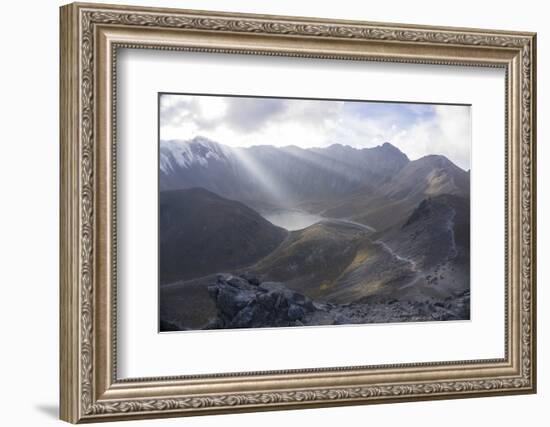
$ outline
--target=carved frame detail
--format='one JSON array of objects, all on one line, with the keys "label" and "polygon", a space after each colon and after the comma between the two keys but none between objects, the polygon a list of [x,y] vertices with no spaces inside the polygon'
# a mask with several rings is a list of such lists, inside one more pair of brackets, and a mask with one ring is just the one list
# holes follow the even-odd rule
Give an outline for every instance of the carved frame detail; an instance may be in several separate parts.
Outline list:
[{"label": "carved frame detail", "polygon": [[[250,410],[316,406],[482,395],[501,393],[527,393],[535,391],[535,193],[535,34],[349,22],[333,22],[300,18],[276,17],[79,4],[71,4],[61,9],[62,31],[61,115],[62,137],[62,171],[61,232],[62,244],[61,317],[61,415],[64,420],[75,422]],[[149,32],[164,31],[215,33],[228,37],[264,36],[295,39],[295,50],[260,49],[232,47],[195,47],[188,50],[364,60],[382,60],[420,63],[463,64],[506,67],[510,82],[519,96],[517,105],[508,105],[510,121],[516,116],[519,122],[507,132],[510,143],[518,150],[521,166],[512,178],[518,190],[507,197],[516,197],[520,206],[516,224],[521,238],[513,243],[519,248],[511,261],[519,266],[520,287],[509,290],[519,294],[518,305],[510,304],[507,319],[518,332],[517,361],[511,361],[512,353],[504,361],[490,361],[493,367],[515,364],[516,368],[513,375],[467,375],[450,380],[413,381],[400,379],[399,369],[416,365],[395,366],[388,382],[358,385],[317,387],[304,380],[303,387],[249,392],[216,392],[216,376],[207,378],[212,384],[212,393],[169,396],[109,397],[108,390],[128,384],[116,380],[116,361],[112,361],[111,383],[101,391],[97,389],[98,354],[104,350],[98,347],[96,332],[98,309],[95,295],[100,284],[96,278],[98,218],[97,163],[98,33],[103,28],[141,29]],[[347,42],[394,43],[406,48],[411,45],[411,54],[355,56],[346,51],[342,53],[308,51],[300,45],[301,41],[324,39],[331,46],[341,40]],[[129,42],[112,44],[114,64],[117,47],[168,49],[187,49],[173,44]],[[508,61],[458,55],[473,48],[510,55]],[[449,54],[438,58],[423,53],[442,46],[450,46]],[[434,363],[431,367],[468,368],[468,363]],[[171,382],[184,384],[186,379],[157,379],[169,388]],[[416,56],[412,45],[424,49]],[[303,378],[317,370],[301,371]],[[334,376],[346,368],[330,370]],[[112,112],[112,126],[116,126],[116,116]],[[116,355],[116,347],[107,356]],[[145,379],[148,384],[156,379]],[[293,375],[291,371],[282,374]]]}]

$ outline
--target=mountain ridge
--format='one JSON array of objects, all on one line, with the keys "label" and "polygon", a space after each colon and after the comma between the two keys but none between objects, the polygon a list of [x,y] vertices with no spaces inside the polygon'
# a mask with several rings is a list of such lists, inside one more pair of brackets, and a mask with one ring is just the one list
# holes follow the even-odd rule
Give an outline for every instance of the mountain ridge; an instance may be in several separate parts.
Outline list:
[{"label": "mountain ridge", "polygon": [[[392,152],[397,154],[410,162],[428,158],[441,158],[455,166],[467,174],[469,170],[463,169],[443,154],[429,154],[412,160],[400,149],[388,141],[378,145],[370,147],[355,147],[350,145],[337,142],[324,146],[316,146],[303,148],[295,144],[291,144],[280,146],[276,146],[268,144],[256,144],[246,147],[232,147],[203,136],[196,136],[188,140],[175,139],[161,140],[160,143],[161,148],[160,153],[161,159],[166,152],[163,148],[167,146],[179,147],[183,153],[190,151],[184,147],[191,147],[196,146],[201,147],[205,150],[209,150],[217,156],[221,154],[227,154],[233,150],[245,150],[267,148],[267,147],[279,150],[297,150],[314,152],[325,151],[343,150],[357,152],[366,152],[370,153],[379,152]],[[161,160],[161,169],[166,165]],[[198,161],[204,166],[204,161]]]},{"label": "mountain ridge", "polygon": [[[197,187],[202,187],[229,199],[238,200],[252,207],[267,205],[294,207],[317,213],[335,208],[356,195],[364,199],[386,199],[379,205],[389,205],[407,197],[419,181],[426,184],[408,205],[409,210],[426,195],[447,192],[459,194],[469,193],[469,174],[443,156],[433,154],[412,161],[396,147],[387,142],[376,147],[358,149],[348,145],[336,144],[321,148],[314,147],[303,149],[295,145],[276,147],[269,145],[256,145],[246,148],[233,148],[202,137],[197,137],[188,142],[175,141],[161,142],[159,185],[161,191]],[[351,206],[339,208],[343,216],[357,216]]]}]

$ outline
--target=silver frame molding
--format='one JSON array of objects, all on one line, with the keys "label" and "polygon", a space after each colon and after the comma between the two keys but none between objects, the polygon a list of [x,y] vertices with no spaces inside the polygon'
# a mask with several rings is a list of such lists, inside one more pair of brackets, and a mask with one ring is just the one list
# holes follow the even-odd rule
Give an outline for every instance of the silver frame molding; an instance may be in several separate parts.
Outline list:
[{"label": "silver frame molding", "polygon": [[[530,393],[536,392],[536,235],[535,104],[536,37],[534,33],[345,21],[77,3],[61,7],[60,66],[61,211],[60,222],[60,418],[71,423],[268,410]],[[241,373],[162,378],[117,379],[116,354],[116,53],[118,48],[153,49],[307,57],[328,59],[500,67],[506,70],[506,137],[505,212],[506,260],[505,355],[504,359]]]}]

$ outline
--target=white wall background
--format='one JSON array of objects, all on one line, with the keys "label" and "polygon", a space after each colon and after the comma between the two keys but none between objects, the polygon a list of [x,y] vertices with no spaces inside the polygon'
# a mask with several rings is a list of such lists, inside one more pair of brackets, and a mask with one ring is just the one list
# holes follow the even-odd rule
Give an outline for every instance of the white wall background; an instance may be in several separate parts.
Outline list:
[{"label": "white wall background", "polygon": [[[2,425],[48,426],[62,424],[57,419],[58,385],[58,77],[58,6],[63,3],[56,0],[7,2],[2,9],[1,39],[2,63],[0,67],[0,186],[2,205],[0,209],[0,315],[2,349],[0,353],[0,399],[2,406]],[[196,418],[130,422],[123,425],[161,425],[214,426],[221,424],[245,426],[314,425],[326,426],[358,422],[371,425],[450,426],[473,426],[488,423],[500,426],[525,425],[545,425],[550,403],[550,380],[549,371],[550,337],[546,334],[550,321],[550,293],[546,287],[550,274],[550,267],[544,262],[550,255],[549,231],[550,195],[547,190],[550,179],[550,170],[544,165],[550,162],[550,150],[544,142],[549,138],[549,127],[539,118],[538,140],[539,174],[538,178],[539,206],[538,244],[539,248],[538,294],[539,308],[539,395],[484,398],[460,400],[214,416]],[[188,8],[426,24],[538,31],[538,118],[550,116],[550,101],[546,76],[550,75],[550,35],[544,3],[534,0],[485,2],[466,0],[460,2],[416,1],[359,2],[352,0],[317,2],[302,0],[274,0],[261,2],[250,0],[175,0],[149,1],[132,0],[134,4]]]}]

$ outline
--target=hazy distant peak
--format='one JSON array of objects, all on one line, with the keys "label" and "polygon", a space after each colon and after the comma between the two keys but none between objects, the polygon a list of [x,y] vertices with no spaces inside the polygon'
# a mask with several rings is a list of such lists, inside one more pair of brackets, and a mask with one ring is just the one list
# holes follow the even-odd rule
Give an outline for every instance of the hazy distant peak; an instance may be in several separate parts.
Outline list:
[{"label": "hazy distant peak", "polygon": [[438,155],[435,154],[431,155],[426,155],[414,161],[420,165],[424,165],[432,167],[441,168],[458,168],[462,170],[444,155]]},{"label": "hazy distant peak", "polygon": [[302,150],[302,148],[294,144],[290,144],[282,147],[280,148],[287,150]]},{"label": "hazy distant peak", "polygon": [[377,148],[381,148],[385,150],[391,151],[395,151],[401,153],[402,153],[400,149],[388,142],[384,142],[383,144],[377,147]]},{"label": "hazy distant peak", "polygon": [[339,150],[348,149],[352,149],[354,148],[350,146],[345,144],[338,143],[334,143],[325,148],[332,149],[341,149]]},{"label": "hazy distant peak", "polygon": [[399,148],[388,142],[385,142],[381,145],[374,147],[366,150],[371,150],[373,151],[380,152],[386,155],[401,157],[407,159],[407,161],[409,160],[408,156],[399,149]]},{"label": "hazy distant peak", "polygon": [[374,153],[378,152],[382,153],[386,155],[397,155],[406,158],[408,161],[408,156],[395,146],[388,142],[385,142],[381,145],[370,147],[354,147],[346,144],[338,143],[334,143],[328,146],[322,147],[314,147],[308,148],[308,150],[319,151],[326,150],[342,152],[355,152],[359,151],[366,152],[370,152]]}]

